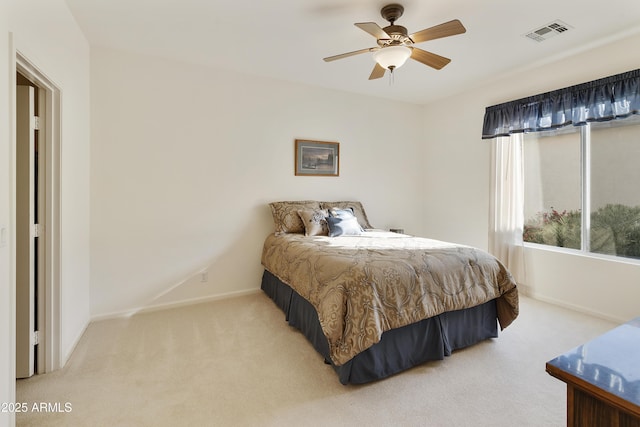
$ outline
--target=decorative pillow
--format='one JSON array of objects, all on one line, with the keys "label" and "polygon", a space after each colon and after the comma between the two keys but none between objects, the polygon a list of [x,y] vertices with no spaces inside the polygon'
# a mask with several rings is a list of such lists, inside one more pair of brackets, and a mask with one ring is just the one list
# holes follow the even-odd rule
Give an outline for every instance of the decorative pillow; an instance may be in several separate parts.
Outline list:
[{"label": "decorative pillow", "polygon": [[359,227],[361,232],[364,231],[364,230],[357,220],[355,216],[353,208],[349,207],[350,208],[341,209],[333,208],[328,211],[329,212],[329,216],[348,220],[355,219],[358,224]]},{"label": "decorative pillow", "polygon": [[276,234],[285,233],[304,233],[305,231],[304,225],[298,213],[298,210],[308,209],[315,210],[321,209],[318,201],[282,201],[280,202],[273,202],[269,204],[272,212]]},{"label": "decorative pillow", "polygon": [[361,202],[355,201],[338,201],[336,202],[321,202],[320,205],[322,209],[326,209],[330,210],[332,208],[342,209],[351,208],[361,226],[365,229],[370,229],[374,228],[369,222],[364,209]]},{"label": "decorative pillow", "polygon": [[326,218],[329,214],[327,210],[321,210],[303,209],[297,211],[304,225],[305,231],[305,236],[328,235],[328,227]]},{"label": "decorative pillow", "polygon": [[346,217],[336,217],[330,216],[326,218],[329,230],[328,236],[335,237],[345,235],[359,235],[362,233],[362,229],[355,216]]},{"label": "decorative pillow", "polygon": [[351,217],[355,217],[354,210],[350,207],[342,209],[333,207],[335,208],[328,209],[331,216],[338,217],[344,217],[346,218]]}]

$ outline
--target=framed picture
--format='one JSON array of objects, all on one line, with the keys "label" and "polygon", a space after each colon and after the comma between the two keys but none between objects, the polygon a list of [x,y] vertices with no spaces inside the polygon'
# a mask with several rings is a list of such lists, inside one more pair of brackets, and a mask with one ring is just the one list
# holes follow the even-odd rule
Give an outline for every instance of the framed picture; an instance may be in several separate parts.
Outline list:
[{"label": "framed picture", "polygon": [[295,175],[318,176],[339,176],[339,143],[335,142],[327,142],[303,140],[295,139]]}]

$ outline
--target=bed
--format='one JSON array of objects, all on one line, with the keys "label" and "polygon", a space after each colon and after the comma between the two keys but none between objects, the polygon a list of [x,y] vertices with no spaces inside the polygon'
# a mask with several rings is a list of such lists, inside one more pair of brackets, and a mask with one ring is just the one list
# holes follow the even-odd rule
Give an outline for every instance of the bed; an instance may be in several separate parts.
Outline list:
[{"label": "bed", "polygon": [[362,204],[356,201],[336,202],[294,201],[270,203],[276,230],[265,239],[261,260],[264,270],[261,288],[284,313],[289,324],[302,332],[314,347],[335,370],[341,384],[361,384],[385,378],[430,360],[441,360],[456,350],[498,336],[498,326],[504,330],[518,316],[518,295],[516,285],[510,273],[496,258],[477,248],[375,229],[370,225]]}]

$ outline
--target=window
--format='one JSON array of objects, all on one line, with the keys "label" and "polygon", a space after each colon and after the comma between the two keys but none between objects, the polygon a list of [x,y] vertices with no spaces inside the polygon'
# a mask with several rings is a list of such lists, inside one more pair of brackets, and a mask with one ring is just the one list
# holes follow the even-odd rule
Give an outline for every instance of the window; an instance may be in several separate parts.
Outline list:
[{"label": "window", "polygon": [[640,159],[636,146],[640,141],[640,68],[596,80],[487,107],[483,122],[482,139],[492,139],[489,250],[505,259],[508,268],[521,261],[522,252],[516,249],[524,241],[640,260],[640,220],[639,216],[640,198],[636,188],[639,174],[635,167]]},{"label": "window", "polygon": [[637,115],[624,119],[606,122],[595,122],[576,127],[570,126],[553,131],[525,134],[523,147],[524,169],[524,241],[603,254],[640,259],[640,161],[640,119]]}]

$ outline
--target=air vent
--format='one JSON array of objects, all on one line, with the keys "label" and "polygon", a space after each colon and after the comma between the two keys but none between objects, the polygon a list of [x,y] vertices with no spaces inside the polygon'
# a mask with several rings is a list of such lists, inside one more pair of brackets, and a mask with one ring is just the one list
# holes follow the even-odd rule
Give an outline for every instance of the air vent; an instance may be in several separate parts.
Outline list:
[{"label": "air vent", "polygon": [[567,24],[559,20],[557,20],[542,27],[536,29],[524,34],[524,36],[537,42],[541,42],[559,34],[561,34],[573,28]]}]

